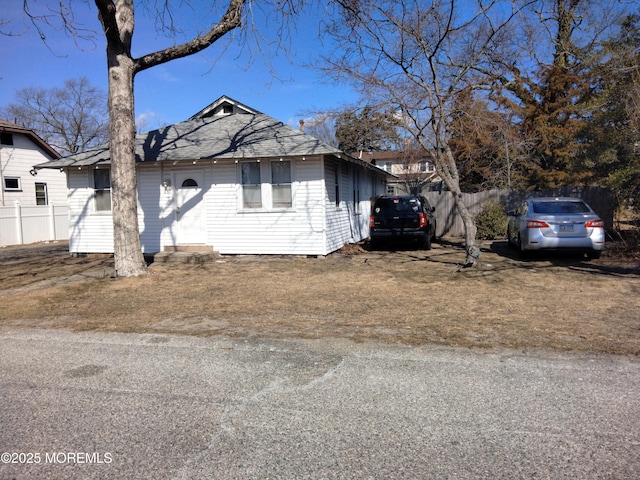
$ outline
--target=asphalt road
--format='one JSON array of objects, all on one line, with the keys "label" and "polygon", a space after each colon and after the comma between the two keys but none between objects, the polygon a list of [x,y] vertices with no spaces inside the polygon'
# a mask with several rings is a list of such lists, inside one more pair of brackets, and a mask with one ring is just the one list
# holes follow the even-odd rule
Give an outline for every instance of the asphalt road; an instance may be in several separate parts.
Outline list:
[{"label": "asphalt road", "polygon": [[543,352],[473,351],[448,348],[353,344],[343,340],[285,341],[185,337],[181,336],[86,333],[0,329],[0,479],[409,479],[597,479],[634,479],[640,476],[640,360],[633,358]]}]

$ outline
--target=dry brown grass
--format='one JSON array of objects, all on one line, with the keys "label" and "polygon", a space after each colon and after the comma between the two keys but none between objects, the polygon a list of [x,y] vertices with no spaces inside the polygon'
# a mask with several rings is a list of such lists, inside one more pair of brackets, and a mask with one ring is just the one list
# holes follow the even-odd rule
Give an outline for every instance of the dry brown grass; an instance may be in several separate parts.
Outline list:
[{"label": "dry brown grass", "polygon": [[[358,341],[371,340],[409,344],[431,343],[473,347],[544,348],[638,355],[640,351],[640,268],[606,256],[594,262],[556,256],[521,261],[499,241],[484,249],[480,268],[458,270],[464,256],[461,248],[451,244],[436,244],[431,251],[370,252],[359,248],[317,259],[285,257],[223,257],[205,265],[153,264],[147,277],[114,279],[103,274],[110,271],[110,259],[100,258],[74,259],[63,252],[44,258],[29,260],[5,263],[0,253],[0,298],[2,302],[0,325],[86,330],[264,337],[342,337]],[[85,276],[60,284],[55,271],[66,280],[73,274]]]}]

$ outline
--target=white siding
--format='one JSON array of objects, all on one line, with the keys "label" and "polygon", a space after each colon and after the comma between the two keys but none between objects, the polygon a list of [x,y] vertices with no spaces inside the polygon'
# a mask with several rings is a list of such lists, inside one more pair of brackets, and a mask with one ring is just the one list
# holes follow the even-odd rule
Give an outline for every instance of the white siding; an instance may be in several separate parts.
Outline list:
[{"label": "white siding", "polygon": [[[324,177],[327,184],[327,192],[325,198],[327,217],[327,250],[330,252],[340,248],[345,244],[356,242],[366,239],[369,235],[369,220],[372,197],[384,193],[385,184],[381,177],[358,165],[330,160],[325,163],[325,173]],[[335,191],[335,173],[337,168],[339,175],[339,204],[336,206]]]},{"label": "white siding", "polygon": [[0,197],[0,206],[13,206],[17,200],[21,205],[30,206],[36,205],[35,183],[43,183],[47,185],[48,205],[67,205],[67,186],[65,173],[55,169],[40,169],[35,176],[29,173],[33,166],[51,160],[45,153],[25,135],[15,133],[13,137],[14,145],[0,145],[0,166],[3,179],[7,177],[15,177],[20,179],[20,191],[4,190],[4,182],[0,185],[2,189]]},{"label": "white siding", "polygon": [[157,165],[147,166],[142,164],[138,170],[137,183],[138,181],[138,208],[140,239],[143,253],[154,253],[162,250],[163,241],[163,229],[167,224],[167,220],[166,216],[172,214],[172,210],[168,211],[164,208],[167,203],[167,198],[171,199],[170,189],[165,190],[162,185],[163,173],[161,167]]},{"label": "white siding", "polygon": [[[348,181],[347,168],[346,164],[339,164],[335,161],[327,161],[325,164],[325,181],[327,188],[325,197],[327,226],[326,249],[329,252],[337,250],[350,240],[350,220],[347,207],[348,203]],[[336,170],[338,175],[338,200],[336,203]]]},{"label": "white siding", "polygon": [[108,212],[94,212],[93,190],[90,178],[91,170],[84,168],[79,170],[69,169],[68,174],[70,219],[69,248],[71,253],[113,253],[113,230],[112,215]]},{"label": "white siding", "polygon": [[223,254],[295,254],[322,255],[326,253],[324,239],[325,232],[324,219],[324,183],[321,176],[321,157],[292,160],[292,194],[293,206],[289,209],[270,209],[269,160],[261,160],[262,179],[263,208],[258,210],[243,210],[242,205],[238,166],[235,162],[220,162],[212,167],[213,182],[210,194],[206,196],[208,221],[210,232],[210,240],[215,250]]}]

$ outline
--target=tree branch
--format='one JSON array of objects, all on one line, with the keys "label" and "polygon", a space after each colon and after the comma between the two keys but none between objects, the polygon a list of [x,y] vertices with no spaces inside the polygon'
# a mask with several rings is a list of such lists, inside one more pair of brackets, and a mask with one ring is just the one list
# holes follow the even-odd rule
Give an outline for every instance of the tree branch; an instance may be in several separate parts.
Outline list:
[{"label": "tree branch", "polygon": [[242,24],[242,11],[246,0],[231,0],[228,9],[217,24],[205,34],[199,36],[188,42],[145,55],[135,60],[136,73],[172,60],[188,56],[201,51],[207,48],[224,35]]}]

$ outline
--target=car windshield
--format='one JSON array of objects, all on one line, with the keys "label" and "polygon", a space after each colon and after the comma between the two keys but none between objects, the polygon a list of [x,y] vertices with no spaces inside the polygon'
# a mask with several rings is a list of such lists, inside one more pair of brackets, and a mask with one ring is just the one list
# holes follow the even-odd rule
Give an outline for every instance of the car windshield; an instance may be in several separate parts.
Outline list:
[{"label": "car windshield", "polygon": [[417,198],[407,198],[396,197],[392,198],[379,199],[376,203],[376,213],[381,212],[391,213],[394,212],[417,212],[420,208],[420,204]]},{"label": "car windshield", "polygon": [[591,211],[584,202],[578,201],[533,201],[533,212],[539,214],[573,214],[588,213]]}]

